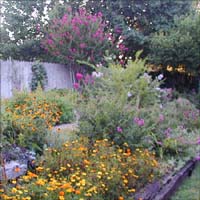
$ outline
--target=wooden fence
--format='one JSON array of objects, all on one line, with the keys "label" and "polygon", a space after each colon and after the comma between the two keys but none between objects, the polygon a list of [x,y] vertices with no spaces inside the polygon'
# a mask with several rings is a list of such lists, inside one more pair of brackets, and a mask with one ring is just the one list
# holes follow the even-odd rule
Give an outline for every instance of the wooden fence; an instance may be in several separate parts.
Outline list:
[{"label": "wooden fence", "polygon": [[[0,60],[0,94],[1,98],[8,98],[12,97],[14,89],[15,90],[21,91],[24,89],[30,91],[30,87],[32,76],[32,72],[31,68],[34,63],[35,62],[29,62],[13,60],[5,60],[7,61]],[[47,63],[42,63],[46,70],[48,79],[48,83],[46,87],[46,90],[55,89],[72,88],[74,76],[74,73],[70,66],[63,65],[59,64]]]}]

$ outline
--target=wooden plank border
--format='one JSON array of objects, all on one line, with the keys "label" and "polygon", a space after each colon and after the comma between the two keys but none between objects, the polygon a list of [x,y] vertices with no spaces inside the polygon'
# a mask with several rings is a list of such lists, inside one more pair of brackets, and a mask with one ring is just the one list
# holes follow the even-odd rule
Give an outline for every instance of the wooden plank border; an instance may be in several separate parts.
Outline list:
[{"label": "wooden plank border", "polygon": [[174,175],[170,174],[170,175],[165,176],[161,179],[149,184],[134,195],[133,199],[136,200],[169,200],[170,198],[181,184],[185,178],[191,176],[192,172],[194,169],[198,161],[195,159],[193,159],[189,161]]}]

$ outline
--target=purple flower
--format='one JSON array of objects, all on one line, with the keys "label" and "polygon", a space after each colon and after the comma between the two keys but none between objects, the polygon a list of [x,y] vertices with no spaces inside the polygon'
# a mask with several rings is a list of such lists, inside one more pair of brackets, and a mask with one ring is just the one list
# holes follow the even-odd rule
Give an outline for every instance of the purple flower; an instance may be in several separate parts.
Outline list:
[{"label": "purple flower", "polygon": [[157,141],[156,143],[161,146],[164,144],[160,141]]},{"label": "purple flower", "polygon": [[117,132],[122,133],[123,131],[121,127],[119,125],[117,128]]},{"label": "purple flower", "polygon": [[163,122],[164,120],[164,116],[165,115],[161,114],[159,116],[159,122]]},{"label": "purple flower", "polygon": [[199,137],[196,143],[196,144],[200,145],[200,139]]},{"label": "purple flower", "polygon": [[197,156],[195,159],[195,160],[200,161],[200,156]]},{"label": "purple flower", "polygon": [[164,76],[162,75],[164,74],[160,74],[160,76],[159,74],[157,78],[159,79],[157,80],[162,80]]},{"label": "purple flower", "polygon": [[138,123],[139,119],[138,117],[134,117],[134,122],[137,123]]},{"label": "purple flower", "polygon": [[81,80],[83,78],[83,74],[79,73],[76,73],[76,78],[77,80]]},{"label": "purple flower", "polygon": [[170,137],[170,134],[172,130],[171,128],[167,128],[164,132],[164,133],[166,137]]},{"label": "purple flower", "polygon": [[138,122],[138,126],[144,126],[144,119],[140,119]]},{"label": "purple flower", "polygon": [[53,44],[53,40],[49,39],[48,38],[47,42],[50,46],[51,45]]},{"label": "purple flower", "polygon": [[86,44],[85,43],[81,43],[80,45],[80,49],[81,47],[82,49],[86,47]]},{"label": "purple flower", "polygon": [[134,121],[138,126],[144,126],[144,122],[145,124],[144,119],[141,119],[137,117],[136,118],[135,116]]},{"label": "purple flower", "polygon": [[74,83],[73,86],[75,89],[78,89],[80,85],[78,84],[80,83]]},{"label": "purple flower", "polygon": [[36,27],[37,32],[40,32],[40,24],[37,24]]}]

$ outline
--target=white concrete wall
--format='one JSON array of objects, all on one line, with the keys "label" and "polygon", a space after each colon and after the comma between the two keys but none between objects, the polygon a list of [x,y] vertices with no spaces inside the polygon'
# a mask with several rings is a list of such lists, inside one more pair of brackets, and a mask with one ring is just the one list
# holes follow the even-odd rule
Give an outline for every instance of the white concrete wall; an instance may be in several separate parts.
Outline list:
[{"label": "white concrete wall", "polygon": [[[19,61],[13,60],[9,60],[5,61],[1,60],[0,63],[0,94],[1,98],[8,98],[12,96],[13,95],[13,91],[16,90],[20,91],[24,89],[26,89],[30,92],[30,86],[32,75],[31,67],[35,63],[31,62]],[[57,89],[66,88],[72,88],[72,81],[73,73],[70,67],[65,65],[48,63],[42,63],[46,70],[48,78],[48,83],[46,87],[47,90],[57,88]]]}]

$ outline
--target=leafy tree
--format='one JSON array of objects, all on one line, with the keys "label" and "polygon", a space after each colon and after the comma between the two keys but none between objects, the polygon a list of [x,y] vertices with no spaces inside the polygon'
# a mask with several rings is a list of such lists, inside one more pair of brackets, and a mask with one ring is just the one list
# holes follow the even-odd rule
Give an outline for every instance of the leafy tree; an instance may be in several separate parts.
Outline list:
[{"label": "leafy tree", "polygon": [[200,54],[200,37],[199,39],[200,31],[200,13],[192,13],[189,15],[175,20],[175,26],[167,32],[160,32],[152,37],[151,44],[151,53],[149,57],[150,60],[153,64],[160,65],[165,69],[166,69],[168,65],[172,66],[175,71],[180,65],[184,66],[186,71],[192,73],[196,73],[200,68],[200,60],[199,62]]},{"label": "leafy tree", "polygon": [[45,49],[52,55],[57,56],[60,60],[60,62],[66,64],[70,63],[74,65],[79,61],[86,61],[92,64],[104,64],[105,62],[104,57],[108,51],[111,53],[121,51],[122,52],[126,51],[126,47],[124,46],[122,42],[118,41],[108,33],[105,32],[106,23],[103,21],[101,12],[93,15],[89,13],[83,8],[79,9],[78,11],[73,14],[71,7],[68,7],[65,11],[65,13],[62,18],[58,18],[51,20],[45,38],[43,41],[43,45]]},{"label": "leafy tree", "polygon": [[111,29],[114,34],[124,35],[124,41],[126,46],[130,50],[123,56],[131,56],[135,54],[135,52],[141,49],[144,49],[143,56],[148,55],[149,49],[150,35],[155,32],[159,30],[166,30],[170,29],[173,25],[175,16],[180,16],[188,13],[193,3],[193,0],[189,1],[181,0],[176,1],[172,0],[131,0],[127,1],[123,0],[103,0],[99,1],[93,0],[84,1],[84,0],[79,1],[75,0],[70,0],[69,2],[75,9],[79,6],[85,6],[88,11],[95,13],[101,11],[105,19],[108,23],[108,28]]},{"label": "leafy tree", "polygon": [[1,26],[1,43],[0,50],[1,58],[5,59],[11,57],[15,59],[24,60],[32,60],[37,57],[43,53],[43,51],[40,46],[40,40],[41,34],[40,29],[43,25],[44,21],[43,19],[45,15],[44,10],[46,5],[46,1],[40,0],[25,0],[27,1],[21,0],[4,0],[1,5],[4,11],[3,10],[2,16],[3,18]]},{"label": "leafy tree", "polygon": [[190,15],[183,17],[175,19],[175,23],[174,27],[166,32],[160,32],[156,34],[152,37],[150,48],[151,52],[149,56],[149,62],[162,68],[163,71],[166,71],[168,66],[172,66],[170,70],[174,72],[176,71],[180,71],[180,65],[183,69],[182,70],[197,78],[200,74],[200,36],[199,38],[200,32],[200,13],[193,11]]},{"label": "leafy tree", "polygon": [[[62,0],[63,3],[58,3],[61,1],[48,0],[50,1],[42,0],[5,0],[1,2],[4,9],[3,15],[3,22],[1,25],[3,31],[1,31],[1,42],[0,52],[1,58],[7,58],[10,56],[16,59],[32,60],[35,58],[42,59],[40,58],[46,59],[49,61],[55,60],[55,57],[48,57],[44,56],[44,52],[40,46],[40,38],[43,37],[42,28],[48,24],[48,20],[45,21],[45,15],[48,15],[50,19],[62,17],[65,11],[66,5],[70,5],[75,13],[80,7],[84,6],[88,12],[97,13],[101,11],[107,24],[107,29],[115,35],[122,36],[126,46],[129,50],[123,57],[123,58],[134,55],[138,49],[144,49],[143,54],[144,56],[148,54],[149,48],[150,35],[155,32],[161,29],[166,30],[170,28],[173,24],[174,15],[180,16],[188,12],[194,0],[189,1],[181,0],[176,1],[172,0],[131,0],[127,1],[123,0],[103,0],[99,1],[93,0]],[[3,35],[9,35],[9,31],[14,36],[6,41]],[[34,12],[37,13],[36,17],[32,16]],[[38,31],[39,27],[42,29]]]}]

